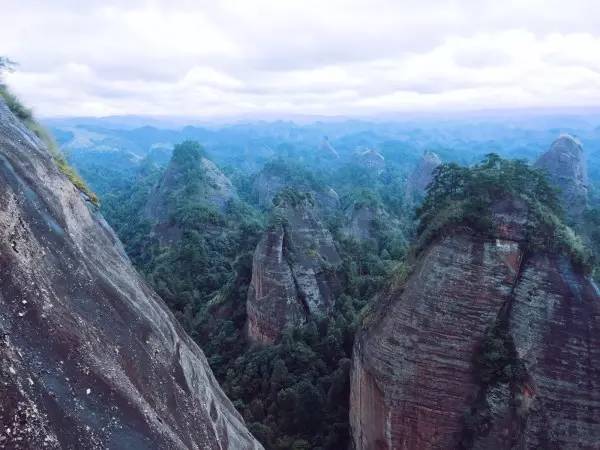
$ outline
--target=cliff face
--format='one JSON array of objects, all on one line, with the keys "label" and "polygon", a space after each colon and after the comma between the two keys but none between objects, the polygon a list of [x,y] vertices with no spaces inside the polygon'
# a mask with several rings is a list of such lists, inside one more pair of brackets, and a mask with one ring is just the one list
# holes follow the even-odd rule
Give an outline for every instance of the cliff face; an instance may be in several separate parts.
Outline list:
[{"label": "cliff face", "polygon": [[194,204],[210,206],[223,213],[230,201],[238,197],[231,182],[219,169],[213,162],[199,154],[192,158],[178,158],[174,155],[161,179],[151,193],[145,210],[145,214],[149,221],[155,224],[154,230],[162,241],[169,241],[177,239],[180,231],[176,225],[171,222],[171,217],[176,211],[177,205],[184,201]]},{"label": "cliff face", "polygon": [[596,448],[600,438],[600,349],[600,297],[592,282],[573,270],[569,261],[557,256],[540,253],[525,256],[522,247],[527,220],[525,206],[516,201],[500,202],[494,209],[495,237],[484,237],[459,229],[434,243],[422,254],[412,274],[402,287],[394,286],[382,294],[371,320],[356,338],[353,358],[350,419],[354,444],[357,449],[498,448]]},{"label": "cliff face", "polygon": [[560,193],[567,216],[574,223],[580,222],[588,201],[588,189],[587,166],[582,147],[578,141],[569,135],[564,135],[557,139],[546,153],[540,156],[534,165],[546,172],[551,183],[560,189]]},{"label": "cliff face", "polygon": [[144,282],[130,264],[119,241],[103,219],[80,195],[76,188],[57,169],[44,145],[11,114],[4,103],[0,102],[0,377],[0,446],[10,448],[134,448],[256,449],[261,448],[246,429],[242,419],[218,386],[202,352],[183,331],[161,300]]},{"label": "cliff face", "polygon": [[259,207],[265,209],[269,209],[273,207],[273,200],[278,193],[285,187],[293,187],[299,190],[307,192],[311,192],[315,200],[316,206],[324,210],[334,210],[340,207],[339,195],[332,188],[326,187],[315,187],[307,180],[297,181],[291,180],[284,174],[279,173],[274,170],[268,170],[259,173],[253,184],[252,188]]},{"label": "cliff face", "polygon": [[408,203],[420,202],[424,195],[427,187],[432,180],[434,170],[442,163],[440,158],[436,153],[429,151],[425,151],[415,168],[408,178],[406,186],[406,199]]},{"label": "cliff face", "polygon": [[278,222],[270,227],[260,241],[254,254],[252,279],[247,298],[248,334],[250,339],[257,342],[270,343],[275,342],[286,327],[300,325],[310,318],[326,315],[333,306],[334,294],[338,289],[338,282],[336,272],[341,262],[331,235],[317,217],[314,208],[304,202],[295,206],[287,202],[276,208],[275,213],[279,217]]}]

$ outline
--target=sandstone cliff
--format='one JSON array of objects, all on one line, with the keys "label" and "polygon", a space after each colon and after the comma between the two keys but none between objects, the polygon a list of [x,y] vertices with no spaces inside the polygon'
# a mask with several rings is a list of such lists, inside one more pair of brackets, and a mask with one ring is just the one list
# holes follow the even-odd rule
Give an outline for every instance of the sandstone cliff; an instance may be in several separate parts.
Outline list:
[{"label": "sandstone cliff", "polygon": [[118,239],[100,215],[57,168],[44,144],[12,115],[4,103],[0,102],[0,377],[0,448],[82,448],[257,449],[261,447],[248,432],[241,417],[220,389],[201,350],[182,330],[164,304],[133,269]]},{"label": "sandstone cliff", "polygon": [[569,220],[574,223],[579,223],[588,202],[588,181],[586,160],[581,144],[574,138],[568,135],[563,135],[552,144],[549,150],[539,157],[534,165],[546,172],[551,183],[559,188],[566,214]]},{"label": "sandstone cliff", "polygon": [[527,207],[519,201],[502,201],[493,208],[493,233],[485,236],[459,227],[433,243],[422,253],[406,283],[391,287],[381,295],[376,310],[355,342],[351,380],[351,420],[353,442],[356,449],[448,449],[453,448],[504,449],[545,448],[598,448],[600,436],[600,296],[592,281],[573,269],[570,260],[554,254],[526,252]]},{"label": "sandstone cliff", "polygon": [[273,212],[273,222],[259,243],[254,254],[252,278],[247,301],[247,325],[249,338],[254,341],[264,343],[271,343],[276,341],[286,327],[301,325],[311,318],[325,315],[333,308],[334,294],[338,289],[337,270],[341,262],[332,236],[318,218],[311,198],[296,199],[282,198]]}]

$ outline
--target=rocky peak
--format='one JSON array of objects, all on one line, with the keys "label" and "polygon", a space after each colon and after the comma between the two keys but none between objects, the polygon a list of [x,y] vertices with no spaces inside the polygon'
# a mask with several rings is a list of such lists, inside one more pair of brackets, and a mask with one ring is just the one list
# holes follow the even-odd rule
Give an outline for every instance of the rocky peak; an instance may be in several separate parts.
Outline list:
[{"label": "rocky peak", "polygon": [[271,343],[276,341],[286,327],[300,325],[313,318],[328,314],[332,309],[336,291],[339,289],[336,273],[341,261],[332,236],[324,225],[320,221],[311,195],[288,189],[279,193],[275,200],[276,206],[272,213],[272,223],[260,241],[254,253],[252,279],[247,298],[248,332],[249,338],[253,341],[263,343]]},{"label": "rocky peak", "polygon": [[200,146],[193,142],[185,142],[175,147],[170,161],[162,177],[152,191],[145,209],[145,215],[155,226],[155,231],[161,239],[167,241],[177,239],[179,234],[177,225],[172,223],[171,219],[178,207],[184,203],[207,206],[223,213],[230,201],[238,197],[231,182],[214,163],[205,157]]},{"label": "rocky peak", "polygon": [[201,350],[185,333],[159,297],[152,291],[131,265],[118,239],[102,217],[57,168],[44,144],[0,102],[0,298],[0,448],[81,448],[262,449],[246,429],[243,420],[219,387]]},{"label": "rocky peak", "polygon": [[426,150],[421,157],[416,166],[408,178],[406,186],[406,194],[407,202],[411,203],[420,201],[424,195],[427,187],[431,182],[433,178],[433,172],[442,162],[438,155],[436,153]]},{"label": "rocky peak", "polygon": [[600,352],[592,351],[600,345],[600,297],[595,285],[563,256],[542,251],[527,250],[528,207],[520,200],[504,199],[491,206],[492,230],[484,234],[459,226],[443,234],[423,251],[405,282],[393,285],[380,295],[375,307],[355,341],[351,379],[351,422],[355,449],[438,448],[510,449],[515,448],[595,448],[600,439]]},{"label": "rocky peak", "polygon": [[588,198],[588,184],[586,159],[580,141],[569,135],[562,135],[551,145],[550,149],[538,158],[534,165],[546,172],[551,183],[560,189],[560,193],[567,216],[571,222],[577,223],[581,221],[582,215],[587,206]]},{"label": "rocky peak", "polygon": [[257,200],[259,207],[267,210],[273,207],[273,199],[283,188],[290,187],[303,192],[310,192],[314,199],[316,207],[323,210],[334,210],[339,208],[339,197],[335,190],[318,182],[311,172],[302,167],[280,160],[276,160],[267,164],[263,170],[259,173],[254,181],[252,189],[253,193]]},{"label": "rocky peak", "polygon": [[377,150],[373,149],[365,149],[367,150],[362,150],[356,153],[357,158],[360,164],[364,167],[377,173],[378,174],[382,173],[385,168],[385,158]]},{"label": "rocky peak", "polygon": [[320,147],[322,153],[329,158],[338,159],[340,158],[340,156],[336,149],[333,146],[329,140],[330,139],[326,136],[325,136],[322,141]]}]

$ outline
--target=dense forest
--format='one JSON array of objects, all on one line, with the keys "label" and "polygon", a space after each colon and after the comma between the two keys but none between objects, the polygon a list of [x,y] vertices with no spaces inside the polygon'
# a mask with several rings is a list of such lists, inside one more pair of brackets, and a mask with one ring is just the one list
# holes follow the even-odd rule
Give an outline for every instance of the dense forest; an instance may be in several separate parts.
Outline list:
[{"label": "dense forest", "polygon": [[[361,150],[339,156],[329,140],[320,143],[316,151],[301,151],[300,143],[281,145],[240,165],[229,156],[224,162],[217,147],[209,141],[210,152],[193,139],[176,144],[170,158],[151,152],[122,165],[123,154],[100,152],[79,152],[70,158],[100,195],[102,212],[120,236],[134,264],[176,314],[181,323],[206,353],[215,375],[255,435],[268,449],[339,449],[349,445],[348,405],[350,360],[354,336],[380,290],[391,280],[404,278],[419,251],[455,224],[465,224],[484,234],[489,222],[485,213],[492,199],[515,194],[526,201],[536,213],[531,225],[537,246],[552,246],[569,255],[585,271],[592,269],[593,260],[580,238],[562,224],[562,208],[555,189],[549,185],[542,171],[531,169],[524,160],[506,160],[493,153],[470,167],[452,161],[438,166],[431,174],[418,174],[419,156],[390,142],[380,145],[381,153]],[[306,201],[334,240],[342,262],[335,275],[340,281],[331,313],[285,329],[281,339],[271,345],[251,344],[247,338],[246,301],[253,274],[253,254],[263,234],[286,218],[281,206],[282,199],[296,206]],[[416,193],[406,185],[417,176],[434,178],[426,192]],[[222,170],[207,167],[211,158],[222,161]],[[597,221],[597,215],[592,208],[586,215],[586,223]],[[403,152],[410,154],[406,159],[398,156]],[[589,242],[598,242],[593,232]]]}]

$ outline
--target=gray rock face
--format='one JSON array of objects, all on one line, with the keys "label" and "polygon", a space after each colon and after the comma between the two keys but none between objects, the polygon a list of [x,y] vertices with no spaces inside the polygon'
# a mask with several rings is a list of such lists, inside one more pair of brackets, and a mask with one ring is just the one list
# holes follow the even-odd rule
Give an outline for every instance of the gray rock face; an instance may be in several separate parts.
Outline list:
[{"label": "gray rock face", "polygon": [[425,151],[415,168],[408,178],[406,186],[406,200],[409,204],[421,201],[425,193],[427,187],[433,179],[433,172],[442,162],[438,155],[436,153],[429,151]]},{"label": "gray rock face", "polygon": [[560,193],[565,210],[570,221],[577,223],[581,222],[582,215],[587,206],[588,200],[588,183],[586,159],[581,144],[574,138],[568,135],[563,135],[556,140],[547,152],[540,156],[534,165],[543,170],[548,174],[550,182],[560,189]]},{"label": "gray rock face", "polygon": [[336,271],[341,263],[331,234],[318,219],[313,208],[305,203],[293,206],[288,203],[278,206],[275,212],[280,217],[280,223],[272,226],[261,239],[254,254],[252,279],[248,294],[247,307],[248,320],[247,325],[249,338],[253,341],[267,344],[277,341],[285,327],[302,325],[309,318],[327,315],[334,304],[334,293],[339,289]]},{"label": "gray rock face", "polygon": [[154,223],[154,230],[163,243],[179,239],[180,231],[176,225],[170,222],[171,217],[174,213],[178,198],[185,197],[189,202],[211,206],[222,212],[226,209],[229,201],[237,198],[237,194],[231,182],[212,161],[202,157],[200,160],[199,175],[202,179],[198,182],[199,187],[195,193],[190,195],[189,193],[181,194],[182,187],[185,183],[186,169],[172,159],[161,179],[149,197],[145,210],[145,214],[149,221]]},{"label": "gray rock face", "polygon": [[[574,448],[597,448],[600,439],[600,296],[593,282],[573,269],[570,262],[559,256],[542,253],[524,255],[523,244],[527,222],[527,210],[518,202],[502,202],[493,209],[496,232],[492,237],[478,236],[471,231],[458,228],[431,245],[420,258],[406,283],[391,287],[382,294],[375,312],[355,340],[351,381],[351,404],[350,419],[355,449],[435,449],[464,447],[477,449]],[[484,381],[474,361],[482,357],[488,365],[498,364],[498,348],[507,348],[508,363],[498,369],[503,373]],[[492,350],[483,351],[486,333],[494,329],[502,330],[492,342]]]},{"label": "gray rock face", "polygon": [[44,145],[0,103],[0,381],[0,447],[13,448],[252,449],[261,448],[247,430],[242,419],[219,387],[201,350],[184,332],[163,303],[134,270],[124,252],[121,244],[100,214],[84,201],[77,190],[58,170]]}]

